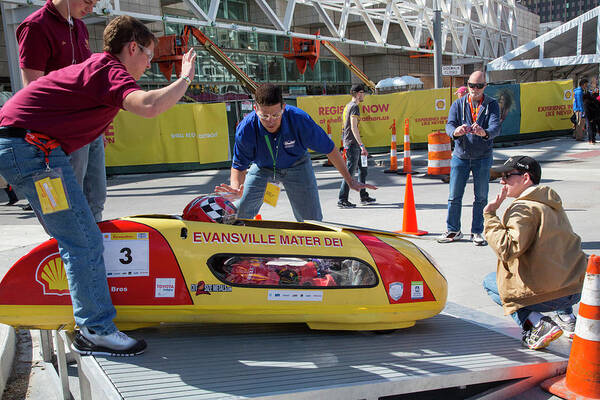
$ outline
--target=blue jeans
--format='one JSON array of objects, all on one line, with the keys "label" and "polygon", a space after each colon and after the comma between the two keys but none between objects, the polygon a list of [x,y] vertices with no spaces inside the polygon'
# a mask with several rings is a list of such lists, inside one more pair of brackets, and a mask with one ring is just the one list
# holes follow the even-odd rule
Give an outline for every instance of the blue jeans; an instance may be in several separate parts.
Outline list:
[{"label": "blue jeans", "polygon": [[[300,222],[307,219],[321,221],[322,215],[316,179],[314,173],[310,156],[307,154],[301,159],[294,163],[292,167],[283,169],[276,169],[275,180],[282,183],[287,193],[296,220]],[[260,168],[254,163],[248,171],[244,184],[244,192],[240,200],[235,203],[238,208],[238,218],[254,218],[259,211],[262,204],[267,183],[273,179],[273,170],[269,168]]]},{"label": "blue jeans", "polygon": [[483,210],[487,203],[489,185],[490,171],[492,163],[492,157],[473,160],[459,158],[452,155],[451,164],[450,182],[449,192],[447,222],[447,230],[453,232],[461,231],[461,218],[462,200],[464,192],[471,171],[473,175],[474,191],[475,199],[473,203],[471,233],[483,234]]},{"label": "blue jeans", "polygon": [[104,204],[106,200],[106,181],[105,158],[103,136],[101,136],[89,144],[75,151],[69,155],[76,177],[77,181],[83,189],[86,198],[96,222],[102,221],[102,213],[104,209]]},{"label": "blue jeans", "polygon": [[[353,177],[358,167],[359,173],[359,182],[364,183],[366,182],[367,172],[367,167],[362,167],[361,162],[361,151],[360,147],[357,143],[353,143],[350,147],[346,149],[347,166],[349,173]],[[339,195],[339,200],[348,200],[349,192],[350,189],[348,185],[345,180],[343,180],[340,188]],[[363,199],[367,198],[368,194],[365,189],[360,189],[360,198]]]},{"label": "blue jeans", "polygon": [[77,182],[68,157],[60,147],[53,150],[49,157],[49,165],[54,170],[61,168],[65,189],[71,205],[70,209],[44,215],[41,210],[32,175],[46,170],[43,151],[19,138],[0,138],[0,174],[21,194],[25,196],[42,221],[50,235],[56,238],[67,275],[75,320],[78,326],[86,326],[101,335],[110,334],[117,330],[113,322],[116,312],[112,304],[106,277],[103,255],[103,238],[91,212],[81,188]]},{"label": "blue jeans", "polygon": [[[572,306],[576,304],[580,301],[581,293],[575,294],[524,307],[510,314],[511,316],[522,329],[528,317],[531,312],[555,312],[560,315],[569,316],[573,311]],[[485,277],[483,281],[483,286],[487,293],[496,304],[502,306],[502,302],[499,295],[499,291],[497,287],[497,277],[496,272],[492,272]]]}]

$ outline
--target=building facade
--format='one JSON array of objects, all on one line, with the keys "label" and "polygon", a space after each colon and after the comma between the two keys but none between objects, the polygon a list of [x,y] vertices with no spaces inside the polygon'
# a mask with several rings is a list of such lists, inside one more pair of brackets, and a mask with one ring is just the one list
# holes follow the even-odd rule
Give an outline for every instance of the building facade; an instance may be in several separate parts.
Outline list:
[{"label": "building facade", "polygon": [[544,23],[558,21],[563,23],[568,21],[600,5],[600,0],[522,0],[521,4],[528,8],[532,12],[540,16],[540,23]]}]

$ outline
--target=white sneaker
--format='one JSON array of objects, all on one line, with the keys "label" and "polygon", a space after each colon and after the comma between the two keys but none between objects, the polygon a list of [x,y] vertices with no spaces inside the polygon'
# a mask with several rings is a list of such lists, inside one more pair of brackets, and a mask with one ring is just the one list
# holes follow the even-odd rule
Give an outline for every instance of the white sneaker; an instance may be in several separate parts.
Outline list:
[{"label": "white sneaker", "polygon": [[488,244],[482,235],[483,234],[477,233],[472,233],[471,236],[471,241],[477,246],[482,246]]},{"label": "white sneaker", "polygon": [[147,346],[145,340],[138,340],[131,338],[121,331],[117,331],[108,335],[98,335],[85,327],[81,327],[72,344],[72,349],[78,353],[86,355],[119,356],[131,356],[140,354],[144,352]]},{"label": "white sneaker", "polygon": [[575,315],[571,313],[569,316],[565,316],[564,320],[562,315],[555,312],[551,316],[551,318],[562,330],[565,336],[569,338],[569,339],[573,339],[575,331],[576,319]]},{"label": "white sneaker", "polygon": [[463,235],[460,231],[456,232],[450,231],[448,231],[439,236],[437,240],[440,243],[448,243],[460,240],[461,239]]}]

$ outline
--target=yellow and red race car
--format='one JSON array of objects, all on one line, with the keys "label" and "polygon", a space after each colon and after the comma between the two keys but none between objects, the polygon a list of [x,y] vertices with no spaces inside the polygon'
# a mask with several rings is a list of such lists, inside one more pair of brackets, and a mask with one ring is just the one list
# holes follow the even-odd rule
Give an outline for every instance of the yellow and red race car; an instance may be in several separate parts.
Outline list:
[{"label": "yellow and red race car", "polygon": [[[113,303],[117,310],[116,324],[124,330],[168,323],[306,323],[313,329],[348,330],[385,330],[410,327],[418,320],[434,316],[444,308],[447,296],[447,281],[433,259],[415,244],[395,233],[319,222],[292,222],[257,220],[237,220],[231,224],[186,219],[186,210],[183,217],[170,215],[145,215],[106,221],[99,224],[104,237],[104,254],[107,277]],[[67,279],[56,241],[51,239],[35,248],[13,265],[0,283],[0,322],[17,327],[47,329],[72,328],[74,323]]]}]

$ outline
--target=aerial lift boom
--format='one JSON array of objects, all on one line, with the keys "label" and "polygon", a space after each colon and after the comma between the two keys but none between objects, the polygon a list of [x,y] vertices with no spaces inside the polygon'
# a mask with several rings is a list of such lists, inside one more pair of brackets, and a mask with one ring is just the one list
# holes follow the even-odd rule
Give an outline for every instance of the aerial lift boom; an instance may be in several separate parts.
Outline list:
[{"label": "aerial lift boom", "polygon": [[[331,43],[325,40],[314,40],[299,38],[293,38],[286,43],[286,48],[289,52],[283,56],[289,59],[295,59],[300,73],[305,74],[307,63],[313,68],[320,55],[320,44],[326,48],[336,57],[353,73],[373,92],[375,92],[375,84],[354,64]],[[315,33],[318,37],[319,32]]]},{"label": "aerial lift boom", "polygon": [[253,80],[242,70],[213,42],[199,29],[192,26],[186,25],[181,35],[168,35],[158,38],[158,43],[156,55],[153,61],[158,64],[160,70],[169,81],[174,63],[176,75],[179,76],[181,72],[181,60],[183,55],[189,48],[188,42],[191,34],[203,46],[205,50],[218,60],[227,70],[239,80],[243,87],[247,89],[253,95],[259,85]]}]

